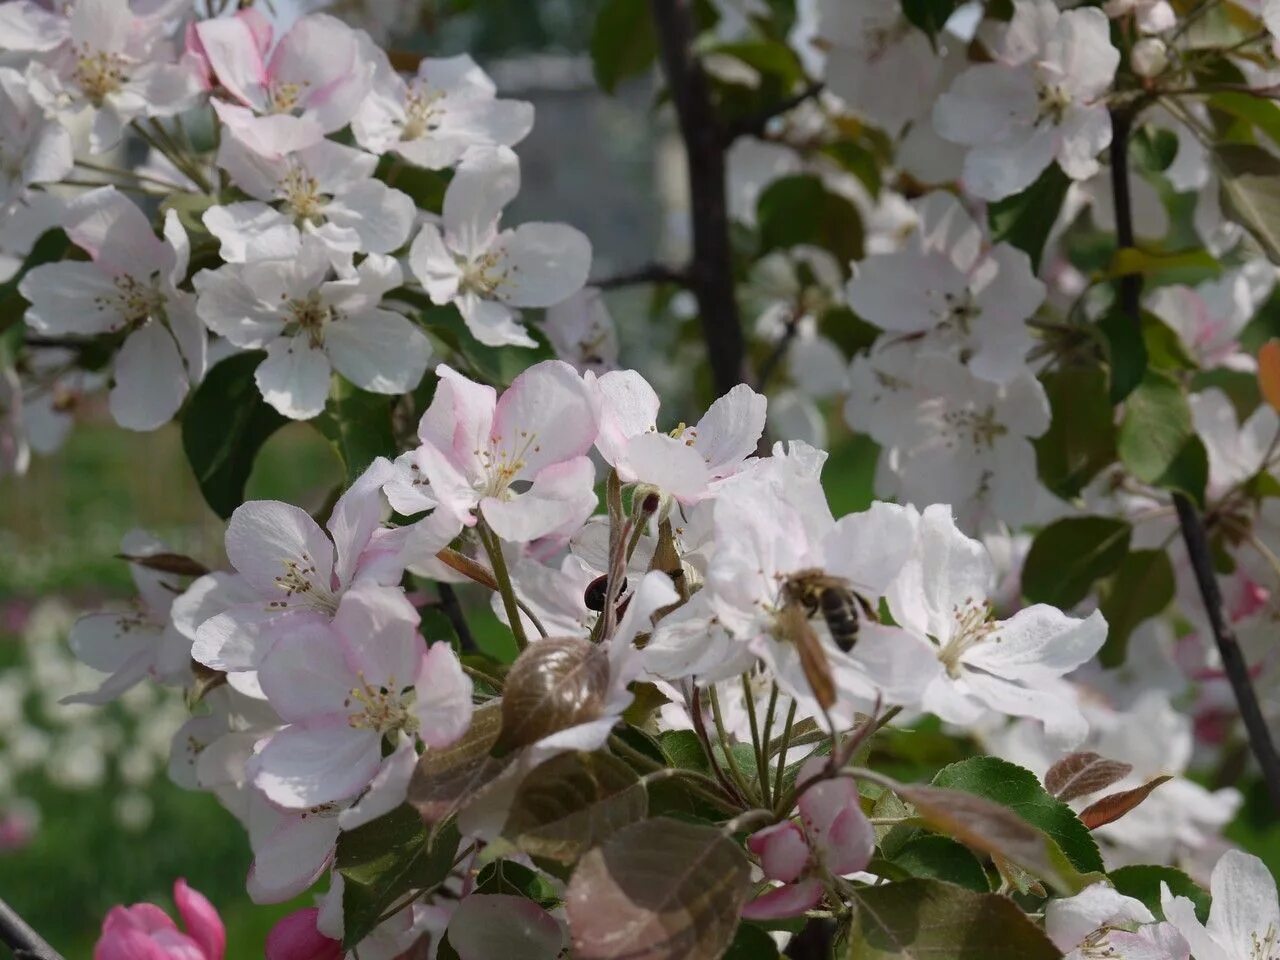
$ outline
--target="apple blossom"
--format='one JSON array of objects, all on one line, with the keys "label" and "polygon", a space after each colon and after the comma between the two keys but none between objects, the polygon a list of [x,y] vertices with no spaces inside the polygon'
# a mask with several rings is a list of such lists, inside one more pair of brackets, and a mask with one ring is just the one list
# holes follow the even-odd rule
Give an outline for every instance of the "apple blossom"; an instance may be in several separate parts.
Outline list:
[{"label": "apple blossom", "polygon": [[195,312],[192,296],[177,287],[185,278],[189,256],[189,240],[175,213],[166,213],[163,240],[156,237],[143,212],[113,187],[103,187],[84,194],[68,203],[63,224],[69,238],[90,255],[89,261],[62,261],[34,267],[22,280],[19,290],[30,303],[25,320],[38,333],[84,337],[106,334],[124,334],[114,365],[114,384],[110,398],[111,412],[120,425],[133,430],[153,430],[168,421],[177,411],[189,389],[204,378],[208,337]]},{"label": "apple blossom", "polygon": [[335,267],[331,247],[317,235],[308,234],[274,251],[276,258],[246,263],[229,263],[215,270],[203,270],[195,276],[196,310],[205,324],[237,346],[267,351],[254,376],[265,400],[281,413],[294,419],[309,419],[323,412],[334,369],[363,390],[394,395],[416,387],[424,372],[432,349],[424,334],[403,315],[380,306],[383,296],[401,282],[401,266],[391,257],[371,254],[354,267],[347,261]]},{"label": "apple blossom", "polygon": [[225,927],[216,909],[206,898],[179,879],[174,883],[174,900],[186,928],[185,934],[161,908],[149,903],[113,907],[103,922],[102,932],[94,948],[94,960],[224,960],[226,940]]},{"label": "apple blossom", "polygon": [[1098,169],[1097,155],[1111,143],[1111,123],[1102,96],[1112,84],[1120,53],[1111,45],[1106,14],[1089,7],[1061,11],[1051,0],[1015,0],[1014,14],[992,62],[969,67],[934,104],[933,123],[944,138],[969,147],[964,166],[964,185],[975,197],[995,201],[1024,190],[1055,160],[1068,176],[1079,181],[1093,175]]},{"label": "apple blossom", "polygon": [[496,98],[496,87],[471,57],[465,54],[451,58],[422,58],[415,75],[406,81],[383,58],[380,62],[370,91],[352,120],[352,131],[359,145],[374,153],[392,153],[415,165],[438,170],[456,165],[470,148],[483,145],[513,147],[526,137],[533,125],[533,107],[530,103]]},{"label": "apple blossom", "polygon": [[536,345],[518,321],[520,307],[554,307],[584,287],[591,262],[591,246],[585,235],[565,224],[531,223],[507,230],[498,229],[503,209],[517,194],[520,184],[518,160],[509,147],[472,147],[462,158],[445,194],[441,226],[428,222],[411,245],[409,267],[435,304],[455,304],[471,332],[481,343],[493,346],[511,345],[532,347]]},{"label": "apple blossom", "polygon": [[1207,924],[1200,923],[1190,899],[1171,894],[1166,883],[1161,883],[1161,904],[1166,918],[1186,940],[1196,960],[1258,960],[1274,956],[1280,939],[1280,905],[1277,901],[1276,883],[1267,867],[1256,857],[1242,851],[1230,850],[1222,855],[1213,869],[1210,890],[1213,900]]},{"label": "apple blossom", "polygon": [[1045,928],[1049,937],[1065,954],[1066,960],[1090,960],[1095,957],[1107,957],[1119,960],[1190,960],[1187,944],[1173,927],[1167,924],[1157,924],[1153,915],[1140,901],[1120,894],[1103,883],[1091,885],[1072,897],[1049,901],[1045,911]]}]

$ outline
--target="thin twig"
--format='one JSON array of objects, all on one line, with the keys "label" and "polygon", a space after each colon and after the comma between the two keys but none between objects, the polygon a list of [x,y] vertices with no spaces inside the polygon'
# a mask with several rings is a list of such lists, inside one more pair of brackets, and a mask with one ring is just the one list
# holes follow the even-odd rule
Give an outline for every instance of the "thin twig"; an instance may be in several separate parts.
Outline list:
[{"label": "thin twig", "polygon": [[726,130],[714,107],[710,83],[694,49],[697,32],[694,0],[649,0],[661,62],[686,150],[692,226],[691,288],[697,300],[699,319],[717,396],[745,381],[745,344],[736,297],[727,198]]},{"label": "thin twig", "polygon": [[440,600],[440,610],[448,620],[458,638],[461,649],[464,653],[475,653],[478,649],[474,637],[467,622],[456,593],[451,584],[441,582],[436,586]]},{"label": "thin twig", "polygon": [[589,284],[603,290],[615,289],[638,285],[655,284],[672,284],[686,287],[690,286],[691,281],[687,271],[655,263],[630,271],[621,273],[594,281]]},{"label": "thin twig", "polygon": [[726,137],[728,144],[743,136],[761,137],[765,133],[770,122],[774,119],[787,113],[806,102],[818,96],[826,86],[820,82],[812,82],[798,93],[752,116],[739,119],[729,126],[726,132]]},{"label": "thin twig", "polygon": [[11,949],[18,960],[63,960],[62,956],[51,946],[4,901],[0,899],[0,941]]},{"label": "thin twig", "polygon": [[[1183,493],[1175,491],[1172,496],[1182,535],[1214,638],[1248,736],[1251,749],[1260,767],[1274,806],[1280,810],[1280,760],[1250,678],[1247,664],[1224,610],[1203,518],[1191,500]],[[1112,111],[1113,139],[1111,150],[1112,183],[1119,248],[1126,248],[1134,245],[1133,215],[1129,183],[1128,140],[1132,115],[1122,111]],[[1118,291],[1121,308],[1135,325],[1141,324],[1141,299],[1142,279],[1138,273],[1119,278]]]}]

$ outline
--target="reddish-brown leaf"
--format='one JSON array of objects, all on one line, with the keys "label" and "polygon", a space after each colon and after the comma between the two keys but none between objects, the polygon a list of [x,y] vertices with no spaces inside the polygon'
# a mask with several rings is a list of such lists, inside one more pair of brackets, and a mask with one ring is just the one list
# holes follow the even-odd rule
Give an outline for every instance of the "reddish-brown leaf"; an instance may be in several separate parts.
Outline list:
[{"label": "reddish-brown leaf", "polygon": [[494,750],[500,755],[534,743],[547,736],[599,717],[609,690],[610,670],[607,652],[599,646],[581,638],[566,637],[539,640],[525,649],[512,666],[505,679],[502,706],[502,729]]},{"label": "reddish-brown leaf", "polygon": [[173,553],[156,553],[141,555],[118,554],[117,558],[122,559],[142,567],[164,573],[169,573],[186,577],[198,577],[210,573],[209,569],[199,562],[187,556]]},{"label": "reddish-brown leaf", "polygon": [[1131,765],[1106,759],[1093,752],[1075,752],[1067,755],[1054,764],[1045,774],[1044,783],[1048,792],[1064,802],[1104,789],[1121,780],[1132,771]]},{"label": "reddish-brown leaf", "polygon": [[407,801],[419,811],[425,822],[433,824],[443,821],[481,793],[507,766],[507,761],[493,758],[490,753],[499,736],[502,718],[500,701],[490,701],[476,709],[467,733],[457,742],[447,748],[427,750],[419,759],[408,788]]},{"label": "reddish-brown leaf", "polygon": [[1139,787],[1106,796],[1087,807],[1080,815],[1080,819],[1090,831],[1119,819],[1142,803],[1158,787],[1172,778],[1168,774],[1153,779]]},{"label": "reddish-brown leaf", "polygon": [[1272,339],[1262,346],[1258,354],[1258,379],[1261,392],[1265,400],[1273,409],[1280,410],[1280,340]]}]

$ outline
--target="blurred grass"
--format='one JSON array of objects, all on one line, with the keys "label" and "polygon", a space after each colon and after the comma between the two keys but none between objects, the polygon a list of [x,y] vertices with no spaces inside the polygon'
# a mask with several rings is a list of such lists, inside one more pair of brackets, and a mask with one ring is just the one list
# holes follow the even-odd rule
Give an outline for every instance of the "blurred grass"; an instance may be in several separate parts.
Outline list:
[{"label": "blurred grass", "polygon": [[[42,821],[33,843],[18,852],[0,853],[0,894],[71,960],[89,957],[103,916],[113,904],[152,900],[171,910],[172,880],[181,876],[216,903],[228,926],[230,958],[260,957],[267,930],[291,905],[260,907],[249,902],[243,886],[251,855],[244,830],[209,794],[184,792],[160,773],[147,792],[155,810],[150,824],[139,833],[129,833],[116,822],[110,805],[124,787],[112,776],[92,791],[71,792],[39,780],[19,778],[16,792],[38,803]],[[92,609],[107,597],[128,596],[133,586],[125,563],[114,558],[122,536],[135,526],[152,530],[176,549],[213,566],[223,563],[223,522],[205,505],[183,456],[179,433],[173,426],[152,434],[132,434],[105,421],[79,424],[65,447],[51,458],[36,458],[27,477],[0,479],[0,601],[21,608],[46,596],[64,596],[77,608]],[[246,490],[249,497],[284,499],[311,509],[320,506],[342,473],[326,442],[302,424],[283,429],[263,450]],[[13,664],[13,646],[0,634],[0,667]]]}]

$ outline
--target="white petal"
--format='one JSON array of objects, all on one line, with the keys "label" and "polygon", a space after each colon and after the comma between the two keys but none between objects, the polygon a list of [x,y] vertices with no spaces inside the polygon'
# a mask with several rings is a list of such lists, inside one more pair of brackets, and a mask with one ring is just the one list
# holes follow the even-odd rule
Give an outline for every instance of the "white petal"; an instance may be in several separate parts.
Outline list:
[{"label": "white petal", "polygon": [[387,254],[401,247],[406,241],[414,222],[416,210],[413,199],[377,180],[369,179],[355,183],[336,194],[324,209],[324,215],[331,223],[354,230],[359,237],[363,252],[378,254]]},{"label": "white petal", "polygon": [[469,727],[473,711],[472,699],[473,685],[471,678],[465,673],[449,644],[441,641],[430,645],[416,684],[417,698],[415,713],[420,723],[419,735],[429,748],[442,748],[456,742]]},{"label": "white petal", "polygon": [[331,370],[330,362],[322,348],[311,345],[307,337],[301,334],[290,338],[281,338],[274,341],[267,347],[267,356],[255,370],[255,380],[265,401],[286,417],[301,420],[309,419],[323,412],[329,390]]},{"label": "white petal", "polygon": [[503,209],[518,194],[520,183],[519,163],[514,152],[505,147],[478,147],[468,151],[459,164],[445,194],[442,219],[451,245],[470,260],[488,250],[497,235],[497,225]]},{"label": "white petal", "polygon": [[271,705],[285,722],[298,722],[313,717],[342,712],[352,689],[358,682],[353,670],[346,662],[340,637],[327,625],[313,624],[280,637],[265,656],[258,672],[260,685]]},{"label": "white petal", "polygon": [[335,369],[358,387],[371,392],[387,394],[400,394],[412,390],[421,381],[431,355],[431,346],[424,333],[400,313],[380,309],[373,309],[335,321],[325,329],[326,352]]},{"label": "white petal", "polygon": [[697,425],[693,447],[704,459],[713,475],[723,476],[730,472],[746,458],[754,454],[765,424],[767,399],[744,384],[739,384],[714,402]]},{"label": "white petal", "polygon": [[1276,883],[1266,865],[1257,857],[1240,850],[1227,850],[1212,870],[1211,881],[1212,906],[1206,929],[1213,939],[1241,957],[1251,956],[1256,944],[1267,936],[1280,934],[1280,904],[1277,900]]},{"label": "white petal", "polygon": [[518,307],[548,307],[562,302],[584,287],[589,273],[592,253],[590,242],[582,232],[565,224],[543,223],[527,223],[502,236],[499,243],[504,259],[505,277],[497,289],[497,295],[504,301]]},{"label": "white petal", "polygon": [[352,797],[371,782],[380,765],[380,738],[374,731],[351,728],[346,717],[341,715],[307,724],[286,727],[270,739],[259,755],[259,766],[253,782],[272,801],[286,807],[298,809]]},{"label": "white petal", "polygon": [[[231,564],[261,595],[274,600],[295,599],[300,602],[332,590],[333,546],[322,530],[306,512],[293,505],[277,501],[250,501],[237,508],[229,521],[226,536],[226,551]],[[282,578],[296,572],[298,582],[291,586],[282,583]]]}]

